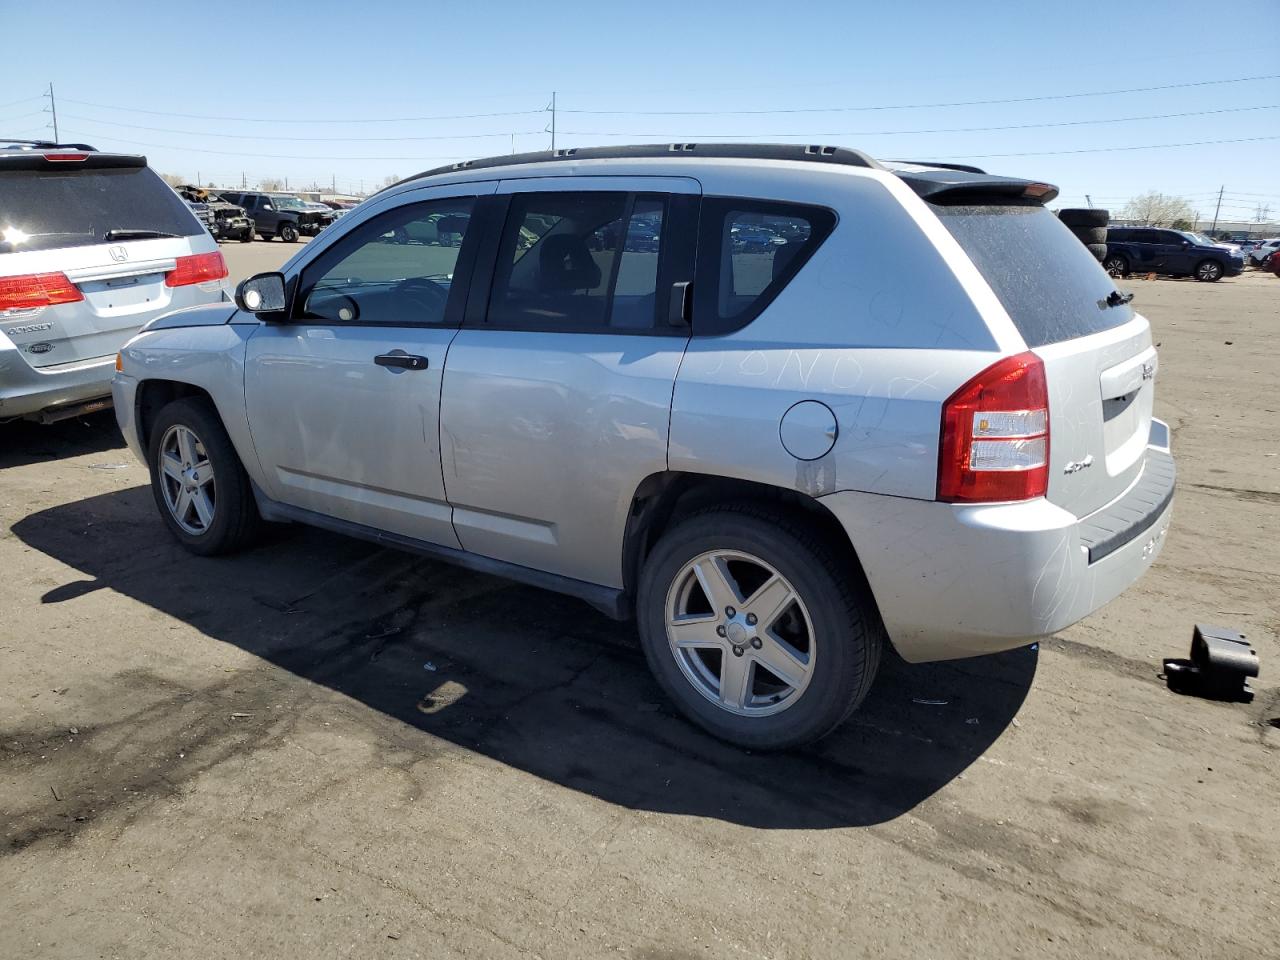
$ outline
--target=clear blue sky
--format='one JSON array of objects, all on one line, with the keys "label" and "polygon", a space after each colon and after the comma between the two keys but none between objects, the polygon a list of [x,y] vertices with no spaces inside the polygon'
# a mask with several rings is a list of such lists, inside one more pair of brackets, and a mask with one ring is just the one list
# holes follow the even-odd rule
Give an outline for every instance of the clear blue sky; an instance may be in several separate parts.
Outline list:
[{"label": "clear blue sky", "polygon": [[[511,151],[547,148],[550,93],[557,91],[558,146],[728,138],[831,143],[858,147],[880,157],[953,159],[1058,183],[1067,202],[1114,206],[1147,188],[1180,194],[1211,215],[1209,194],[1225,183],[1232,215],[1249,214],[1258,199],[1280,212],[1280,78],[1030,102],[905,108],[910,105],[1066,95],[1280,74],[1280,1],[1221,4],[1167,0],[1159,4],[932,3],[632,2],[284,2],[158,3],[0,2],[5,67],[0,84],[0,135],[36,137],[51,134],[40,93],[55,83],[61,137],[145,153],[161,171],[223,183],[287,176],[291,185],[318,180],[351,189],[453,160]],[[1260,137],[1250,142],[1105,152],[1068,151]],[[389,118],[454,117],[466,114],[503,115],[384,123]],[[242,119],[201,121],[184,113]]]}]

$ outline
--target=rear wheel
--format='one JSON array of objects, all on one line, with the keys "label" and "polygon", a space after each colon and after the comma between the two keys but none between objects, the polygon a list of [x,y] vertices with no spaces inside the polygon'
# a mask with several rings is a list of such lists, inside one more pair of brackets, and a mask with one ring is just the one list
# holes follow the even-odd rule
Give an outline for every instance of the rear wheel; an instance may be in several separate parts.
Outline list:
[{"label": "rear wheel", "polygon": [[289,243],[293,243],[297,241],[299,236],[298,229],[295,224],[288,222],[280,224],[279,231],[279,235],[282,241]]},{"label": "rear wheel", "polygon": [[244,232],[240,238],[240,242],[245,243],[251,243],[254,239],[254,232],[250,229]]},{"label": "rear wheel", "polygon": [[153,494],[158,508],[171,533],[189,550],[202,556],[233,552],[250,541],[259,521],[249,479],[215,411],[207,400],[186,397],[163,407],[151,429],[149,457]]},{"label": "rear wheel", "polygon": [[878,667],[884,632],[871,597],[828,545],[807,529],[756,507],[725,507],[693,515],[664,535],[644,565],[636,606],[640,633],[648,663],[662,687],[684,714],[712,734],[745,747],[764,749],[789,748],[821,738],[841,723],[864,699]]},{"label": "rear wheel", "polygon": [[1106,257],[1103,262],[1104,269],[1113,277],[1123,277],[1128,276],[1130,269],[1129,261],[1123,255],[1117,254],[1113,254]]},{"label": "rear wheel", "polygon": [[1223,274],[1223,269],[1221,265],[1217,260],[1207,259],[1198,263],[1193,274],[1198,281],[1207,282],[1215,282],[1221,278]]}]

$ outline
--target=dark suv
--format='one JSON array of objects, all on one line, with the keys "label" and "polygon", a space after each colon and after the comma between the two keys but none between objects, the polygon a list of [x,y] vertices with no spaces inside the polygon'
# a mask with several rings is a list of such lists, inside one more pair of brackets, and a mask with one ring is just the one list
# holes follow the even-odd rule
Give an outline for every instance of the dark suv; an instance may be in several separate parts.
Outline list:
[{"label": "dark suv", "polygon": [[277,235],[285,242],[296,242],[300,236],[314,236],[336,219],[331,210],[327,213],[314,210],[297,198],[287,195],[259,192],[222,191],[221,195],[225,200],[243,207],[254,222],[256,232],[266,241]]},{"label": "dark suv", "polygon": [[1112,227],[1107,232],[1107,253],[1102,265],[1113,276],[1125,276],[1132,272],[1151,273],[1173,276],[1192,276],[1199,281],[1214,282],[1225,276],[1235,276],[1243,272],[1244,260],[1238,249],[1217,243],[1202,235],[1193,232],[1149,227]]}]

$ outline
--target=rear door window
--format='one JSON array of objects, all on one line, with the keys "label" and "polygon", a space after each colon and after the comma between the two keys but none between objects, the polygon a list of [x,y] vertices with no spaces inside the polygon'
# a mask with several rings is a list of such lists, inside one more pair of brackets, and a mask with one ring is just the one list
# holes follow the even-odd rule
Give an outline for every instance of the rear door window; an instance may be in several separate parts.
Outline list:
[{"label": "rear door window", "polygon": [[694,327],[699,335],[725,333],[741,328],[761,313],[791,280],[835,226],[835,213],[822,207],[731,198],[708,198],[703,201],[695,292]]},{"label": "rear door window", "polygon": [[1115,289],[1114,283],[1086,248],[1054,214],[1039,206],[993,204],[979,205],[933,206],[937,215],[993,289],[1030,348],[1081,337],[1119,326],[1131,320],[1133,313],[1128,305],[1107,306],[1106,299]]},{"label": "rear door window", "polygon": [[665,195],[587,190],[583,192],[537,192],[512,195],[498,249],[498,260],[485,324],[501,328],[576,332],[618,330],[647,331],[655,328],[658,277],[668,199]]},{"label": "rear door window", "polygon": [[107,232],[114,230],[144,230],[189,237],[202,235],[204,229],[185,202],[148,167],[0,171],[0,253],[82,246],[105,243]]}]

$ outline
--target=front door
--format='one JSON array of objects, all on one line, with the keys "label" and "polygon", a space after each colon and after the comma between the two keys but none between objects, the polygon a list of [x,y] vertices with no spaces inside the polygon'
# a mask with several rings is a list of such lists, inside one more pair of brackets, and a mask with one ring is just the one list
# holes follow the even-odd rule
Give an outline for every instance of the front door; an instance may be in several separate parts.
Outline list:
[{"label": "front door", "polygon": [[[255,447],[268,484],[267,494],[280,502],[377,529],[457,548],[444,491],[439,448],[439,396],[446,355],[462,315],[468,264],[479,236],[468,227],[478,196],[456,196],[461,187],[422,190],[414,200],[377,216],[348,233],[302,268],[289,322],[266,324],[249,339],[246,363],[246,401]],[[494,183],[467,185],[475,195],[492,192]]]},{"label": "front door", "polygon": [[645,477],[665,470],[672,390],[690,328],[671,310],[673,284],[691,280],[698,184],[682,178],[579,178],[505,181],[490,201],[503,227],[495,244],[486,245],[468,304],[466,322],[450,350],[442,391],[441,432],[445,483],[459,540],[467,551],[595,584],[622,586],[622,535],[634,491]]}]

